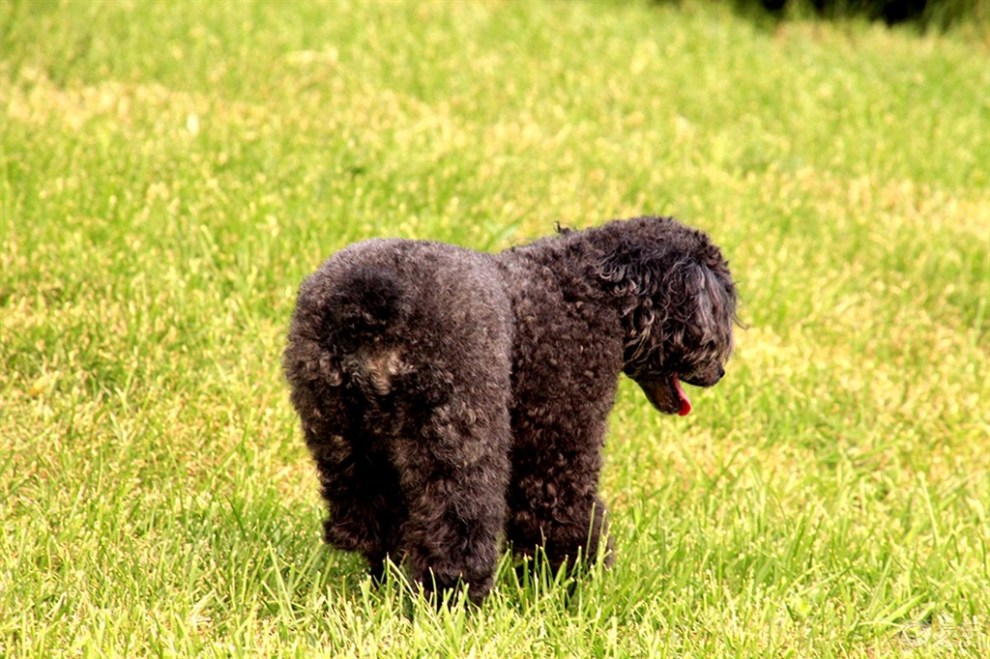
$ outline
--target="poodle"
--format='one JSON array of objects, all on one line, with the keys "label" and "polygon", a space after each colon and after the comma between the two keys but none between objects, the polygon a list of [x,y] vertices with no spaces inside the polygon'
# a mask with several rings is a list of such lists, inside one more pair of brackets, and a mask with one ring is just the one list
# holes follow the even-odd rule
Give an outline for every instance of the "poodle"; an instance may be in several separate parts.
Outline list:
[{"label": "poodle", "polygon": [[353,244],[326,260],[300,287],[284,356],[284,371],[330,514],[324,525],[324,541],[344,550],[361,552],[379,578],[388,559],[404,562],[428,597],[467,585],[469,599],[478,603],[489,592],[503,539],[517,553],[529,557],[542,550],[553,570],[588,556],[611,558],[611,546],[598,547],[606,533],[606,510],[597,493],[607,419],[622,372],[638,383],[653,406],[663,413],[686,415],[692,408],[681,382],[707,388],[721,380],[732,347],[737,295],[726,261],[707,235],[669,218],[641,217],[579,231],[559,229],[557,235],[493,255],[436,242],[380,238]]}]

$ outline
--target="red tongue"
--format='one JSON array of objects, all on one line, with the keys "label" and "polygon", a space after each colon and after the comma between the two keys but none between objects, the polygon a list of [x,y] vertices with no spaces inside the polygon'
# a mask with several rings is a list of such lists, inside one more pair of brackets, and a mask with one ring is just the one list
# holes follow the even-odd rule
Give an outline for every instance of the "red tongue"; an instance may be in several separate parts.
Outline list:
[{"label": "red tongue", "polygon": [[678,414],[681,416],[686,416],[692,411],[691,403],[684,391],[679,380],[676,375],[672,376],[672,381],[679,398],[680,404]]}]

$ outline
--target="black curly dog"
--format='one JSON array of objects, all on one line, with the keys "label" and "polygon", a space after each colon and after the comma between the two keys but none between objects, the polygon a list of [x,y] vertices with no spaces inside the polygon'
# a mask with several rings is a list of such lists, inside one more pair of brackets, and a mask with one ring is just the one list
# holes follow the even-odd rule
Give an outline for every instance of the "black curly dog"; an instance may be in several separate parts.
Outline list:
[{"label": "black curly dog", "polygon": [[596,557],[605,528],[605,507],[597,494],[603,439],[620,371],[633,378],[660,412],[687,414],[691,408],[680,381],[705,388],[719,382],[732,347],[737,294],[724,257],[706,235],[668,218],[640,217],[582,231],[570,231],[494,255],[434,242],[371,239],[348,247],[323,263],[301,286],[283,361],[292,396],[329,508],[324,540],[342,549],[361,552],[379,575],[386,559],[404,560],[428,596],[467,583],[469,598],[479,602],[490,589],[503,535],[515,552],[530,556],[540,546],[554,569],[582,555]]}]

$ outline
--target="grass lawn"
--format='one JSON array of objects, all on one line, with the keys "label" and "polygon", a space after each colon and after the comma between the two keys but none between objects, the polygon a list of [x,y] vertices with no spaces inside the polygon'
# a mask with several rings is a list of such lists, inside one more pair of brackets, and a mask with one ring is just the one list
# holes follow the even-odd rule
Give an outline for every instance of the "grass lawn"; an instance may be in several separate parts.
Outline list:
[{"label": "grass lawn", "polygon": [[[672,656],[989,656],[990,633],[990,33],[974,24],[944,35],[852,23],[787,22],[776,26],[734,15],[726,3],[510,2],[414,3],[50,1],[0,0],[0,524],[0,656]],[[280,356],[297,285],[323,258],[351,241],[374,236],[432,238],[492,251],[548,234],[557,221],[576,228],[643,213],[671,214],[709,231],[730,259],[743,299],[737,351],[720,386],[694,394],[695,412],[685,419],[655,414],[633,383],[624,380],[611,421],[602,490],[612,510],[616,564],[578,582],[517,579],[507,559],[483,608],[434,611],[410,595],[399,574],[375,590],[356,557],[322,547],[319,489],[280,372]]]}]

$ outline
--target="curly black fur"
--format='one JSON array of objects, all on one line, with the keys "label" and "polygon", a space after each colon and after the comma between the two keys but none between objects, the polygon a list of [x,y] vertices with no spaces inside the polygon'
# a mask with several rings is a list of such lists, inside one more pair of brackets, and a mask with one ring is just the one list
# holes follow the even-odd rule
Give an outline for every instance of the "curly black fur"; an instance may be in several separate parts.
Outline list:
[{"label": "curly black fur", "polygon": [[329,508],[324,539],[339,548],[361,552],[379,574],[387,557],[405,562],[428,593],[468,583],[470,597],[478,602],[489,590],[502,536],[516,552],[530,556],[540,546],[554,568],[581,554],[595,556],[605,531],[605,507],[597,495],[603,441],[620,371],[637,381],[657,410],[685,413],[680,380],[703,387],[716,384],[731,350],[737,296],[725,259],[705,234],[666,218],[643,217],[583,231],[560,230],[559,235],[491,256],[436,242],[373,240],[352,245],[328,260],[301,285],[283,365]]}]

